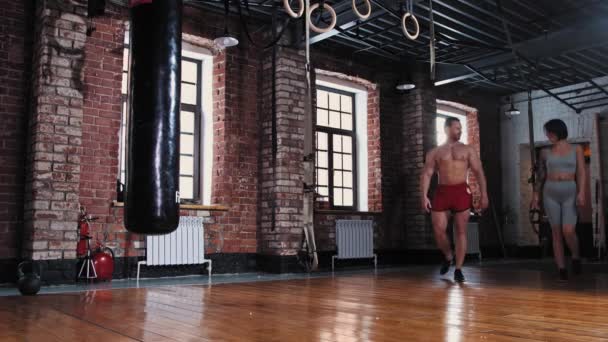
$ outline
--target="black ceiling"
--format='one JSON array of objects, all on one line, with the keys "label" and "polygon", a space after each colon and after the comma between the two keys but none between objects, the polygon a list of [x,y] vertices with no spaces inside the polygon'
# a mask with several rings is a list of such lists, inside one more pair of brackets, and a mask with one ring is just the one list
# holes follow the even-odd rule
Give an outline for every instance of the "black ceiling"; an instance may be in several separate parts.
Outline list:
[{"label": "black ceiling", "polygon": [[[595,77],[608,75],[608,0],[432,0],[436,39],[437,85],[457,82],[469,88],[482,88],[500,94],[507,94],[530,89],[541,89],[561,99],[572,94],[556,94],[552,89],[588,81]],[[311,43],[316,44],[323,41],[346,46],[356,51],[389,60],[415,60],[422,62],[429,62],[429,0],[414,0],[413,11],[420,24],[420,37],[413,42],[402,34],[401,21],[405,0],[372,0],[372,15],[366,20],[357,19],[351,8],[351,0],[326,0],[336,11],[338,18],[336,28],[327,34],[312,34]],[[231,0],[231,11],[236,12],[236,1],[241,1],[241,6],[245,14],[270,21],[275,4],[274,0],[250,0],[246,9],[244,0]],[[581,98],[588,93],[594,94],[608,102],[608,94],[602,85],[587,83],[583,92],[575,94]],[[218,10],[223,9],[223,0],[185,0],[186,3]],[[577,106],[570,104],[574,109],[585,108],[585,102]],[[279,14],[286,18],[279,1]],[[507,32],[511,36],[513,51],[509,43]],[[362,7],[362,0],[356,1]],[[569,102],[577,103],[575,98]],[[325,22],[326,14],[321,20]]]}]

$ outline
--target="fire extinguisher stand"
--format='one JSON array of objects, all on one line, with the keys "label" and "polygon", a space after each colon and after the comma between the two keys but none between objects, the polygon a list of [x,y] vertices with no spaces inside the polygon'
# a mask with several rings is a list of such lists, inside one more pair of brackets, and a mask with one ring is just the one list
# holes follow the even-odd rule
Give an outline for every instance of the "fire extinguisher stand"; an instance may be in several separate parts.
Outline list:
[{"label": "fire extinguisher stand", "polygon": [[[85,279],[89,280],[97,278],[97,275],[94,263],[92,257],[91,253],[90,244],[91,237],[87,235],[86,239],[87,243],[87,248],[86,255],[82,258],[82,264],[78,276],[79,279]],[[82,273],[85,272],[86,267],[86,273]]]}]

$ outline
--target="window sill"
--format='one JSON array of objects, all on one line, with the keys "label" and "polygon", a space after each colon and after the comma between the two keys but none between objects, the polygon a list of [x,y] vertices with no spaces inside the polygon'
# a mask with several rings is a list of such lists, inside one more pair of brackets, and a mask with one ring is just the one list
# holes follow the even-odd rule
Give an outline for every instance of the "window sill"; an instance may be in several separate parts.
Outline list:
[{"label": "window sill", "polygon": [[359,211],[355,210],[348,210],[326,209],[315,209],[314,212],[316,214],[320,214],[341,215],[352,215],[373,216],[378,216],[382,215],[382,212]]},{"label": "window sill", "polygon": [[[186,210],[211,211],[228,211],[229,209],[227,206],[223,205],[209,205],[187,204],[181,204],[179,209]],[[124,202],[113,201],[112,204],[113,207],[124,207]]]}]

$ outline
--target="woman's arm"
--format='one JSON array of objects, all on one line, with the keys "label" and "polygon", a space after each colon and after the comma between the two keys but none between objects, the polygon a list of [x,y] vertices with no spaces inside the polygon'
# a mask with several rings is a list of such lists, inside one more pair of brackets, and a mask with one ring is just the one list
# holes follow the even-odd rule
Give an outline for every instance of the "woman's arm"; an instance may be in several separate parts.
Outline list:
[{"label": "woman's arm", "polygon": [[576,158],[577,162],[576,171],[577,195],[577,206],[583,206],[585,201],[586,177],[584,154],[583,148],[579,144],[576,147]]}]

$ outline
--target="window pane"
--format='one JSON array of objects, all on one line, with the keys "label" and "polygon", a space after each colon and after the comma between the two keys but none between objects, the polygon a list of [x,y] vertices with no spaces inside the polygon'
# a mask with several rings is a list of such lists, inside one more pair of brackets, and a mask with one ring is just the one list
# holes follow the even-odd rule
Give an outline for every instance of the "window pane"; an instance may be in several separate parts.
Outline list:
[{"label": "window pane", "polygon": [[337,206],[343,206],[344,204],[343,202],[342,189],[338,188],[335,188],[334,191],[334,205]]},{"label": "window pane", "polygon": [[128,74],[127,72],[123,72],[122,74],[121,91],[122,94],[127,94],[128,92]]},{"label": "window pane", "polygon": [[328,108],[328,93],[325,91],[321,90],[317,90],[317,107],[326,108]]},{"label": "window pane", "polygon": [[342,176],[342,172],[340,171],[336,171],[335,170],[333,179],[334,183],[333,185],[336,187],[342,187],[343,185]]},{"label": "window pane", "polygon": [[197,101],[196,86],[190,84],[182,83],[181,88],[181,102],[183,103],[196,105]]},{"label": "window pane", "polygon": [[328,181],[328,170],[318,169],[317,176],[317,184],[323,186],[323,185],[327,186],[329,184]]},{"label": "window pane", "polygon": [[336,169],[342,169],[342,155],[338,153],[334,153],[333,156],[333,168]]},{"label": "window pane", "polygon": [[333,142],[332,146],[334,151],[337,152],[342,152],[342,136],[338,135],[333,135]]},{"label": "window pane", "polygon": [[445,122],[445,118],[443,117],[438,116],[436,119],[436,141],[437,145],[438,145],[442,144],[445,140],[446,138],[444,128]]},{"label": "window pane", "polygon": [[181,134],[180,141],[180,150],[181,154],[188,154],[193,155],[194,153],[194,139],[193,135]]},{"label": "window pane", "polygon": [[320,195],[325,197],[319,200],[325,201],[328,201],[328,196],[329,194],[328,187],[318,187],[317,192]]},{"label": "window pane", "polygon": [[182,61],[182,81],[193,83],[197,84],[198,72],[198,64],[187,61]]},{"label": "window pane", "polygon": [[352,137],[348,136],[343,136],[343,141],[342,146],[343,148],[343,152],[346,153],[352,154]]},{"label": "window pane", "polygon": [[181,132],[188,133],[194,133],[195,131],[195,117],[193,112],[183,111],[181,111]]},{"label": "window pane", "polygon": [[328,168],[328,153],[326,152],[317,152],[317,161],[316,166],[319,167],[324,168]]},{"label": "window pane", "polygon": [[343,155],[343,169],[345,170],[349,170],[349,171],[353,170],[353,165],[352,156],[350,155]]},{"label": "window pane", "polygon": [[343,205],[346,206],[353,206],[354,204],[354,200],[353,191],[349,189],[344,189],[343,192]]},{"label": "window pane", "polygon": [[335,93],[329,93],[329,109],[334,110],[340,110],[340,95],[339,95]]},{"label": "window pane", "polygon": [[193,179],[190,177],[180,177],[180,198],[183,199],[192,199],[193,197]]},{"label": "window pane", "polygon": [[340,113],[338,112],[329,111],[329,126],[333,128],[340,128]]},{"label": "window pane", "polygon": [[317,125],[326,126],[328,125],[328,114],[327,110],[318,109],[317,112]]},{"label": "window pane", "polygon": [[353,181],[352,172],[343,172],[343,186],[349,188],[353,188]]},{"label": "window pane", "polygon": [[189,156],[180,156],[180,174],[183,175],[189,175],[193,176],[194,174],[194,158]]},{"label": "window pane", "polygon": [[123,50],[123,71],[128,71],[129,67],[129,50],[130,49],[126,48],[124,49]]},{"label": "window pane", "polygon": [[342,114],[341,117],[341,127],[342,129],[352,131],[353,129],[353,119],[352,115],[344,114]]},{"label": "window pane", "polygon": [[316,133],[317,137],[317,149],[319,150],[323,150],[327,151],[328,149],[328,134],[323,132],[318,132]]},{"label": "window pane", "polygon": [[341,111],[344,112],[348,113],[352,113],[352,103],[353,99],[351,96],[343,95],[341,97]]}]

